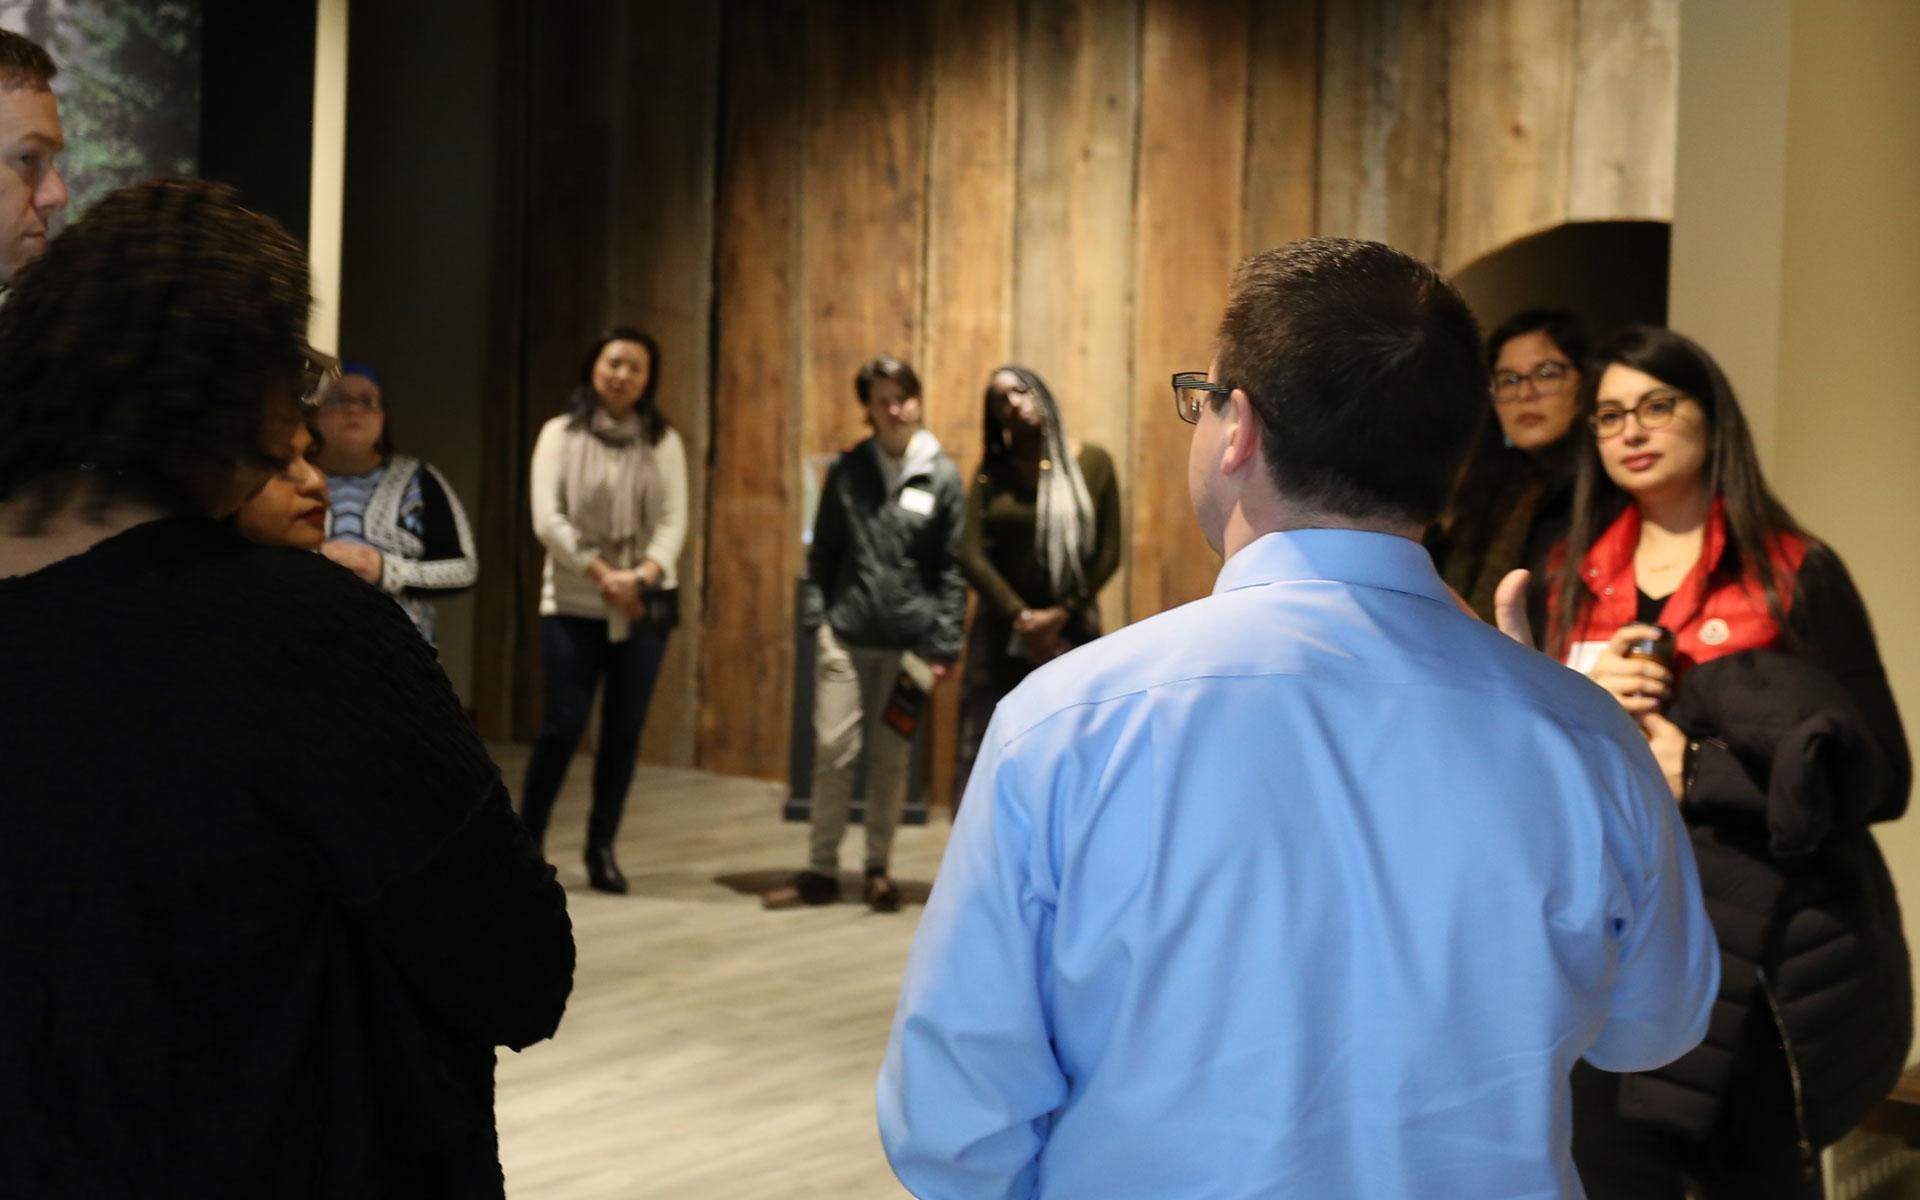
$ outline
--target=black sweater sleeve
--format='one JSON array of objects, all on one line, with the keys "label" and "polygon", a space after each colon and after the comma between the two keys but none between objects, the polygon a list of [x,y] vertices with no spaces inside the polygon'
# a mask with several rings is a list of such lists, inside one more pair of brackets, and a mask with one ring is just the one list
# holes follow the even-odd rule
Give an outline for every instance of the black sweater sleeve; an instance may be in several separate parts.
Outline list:
[{"label": "black sweater sleeve", "polygon": [[1893,820],[1905,812],[1912,781],[1912,760],[1900,717],[1865,606],[1839,557],[1821,544],[1808,550],[1797,577],[1787,620],[1804,656],[1838,680],[1857,706],[1888,764],[1886,785],[1866,810],[1867,821]]},{"label": "black sweater sleeve", "polygon": [[420,999],[463,1033],[481,1043],[520,1049],[553,1035],[559,1023],[572,985],[574,946],[564,893],[512,810],[504,787],[496,782],[478,808],[419,868],[390,882],[376,898],[369,921]]}]

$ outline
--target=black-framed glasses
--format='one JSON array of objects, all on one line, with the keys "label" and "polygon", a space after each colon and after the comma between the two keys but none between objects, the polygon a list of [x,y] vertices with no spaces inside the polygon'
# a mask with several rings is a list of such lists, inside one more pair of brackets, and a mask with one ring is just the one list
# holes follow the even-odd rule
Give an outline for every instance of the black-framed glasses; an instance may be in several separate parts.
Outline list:
[{"label": "black-framed glasses", "polygon": [[1510,402],[1520,399],[1527,383],[1531,381],[1535,394],[1541,397],[1551,397],[1561,393],[1573,372],[1572,364],[1548,359],[1538,364],[1530,372],[1496,371],[1493,377],[1493,388],[1496,402]]},{"label": "black-framed glasses", "polygon": [[1600,404],[1589,418],[1589,422],[1597,438],[1605,439],[1624,433],[1628,417],[1633,415],[1643,430],[1651,431],[1665,426],[1671,423],[1679,406],[1691,397],[1683,393],[1649,393],[1641,397],[1637,404],[1631,407],[1614,404]]},{"label": "black-framed glasses", "polygon": [[1231,386],[1208,381],[1205,372],[1179,372],[1172,375],[1172,383],[1176,413],[1184,423],[1197,424],[1204,404],[1214,396],[1224,397],[1230,395],[1233,390]]}]

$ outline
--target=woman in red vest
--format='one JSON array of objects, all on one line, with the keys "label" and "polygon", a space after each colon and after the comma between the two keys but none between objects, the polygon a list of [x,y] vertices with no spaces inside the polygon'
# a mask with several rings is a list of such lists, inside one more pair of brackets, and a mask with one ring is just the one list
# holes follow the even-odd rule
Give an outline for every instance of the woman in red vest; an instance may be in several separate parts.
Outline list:
[{"label": "woman in red vest", "polygon": [[[1902,813],[1912,776],[1906,741],[1863,605],[1837,555],[1802,530],[1765,484],[1747,425],[1723,372],[1698,344],[1664,329],[1635,325],[1616,335],[1588,366],[1571,529],[1552,571],[1548,648],[1608,690],[1639,723],[1690,825],[1702,883],[1724,952],[1721,1001],[1703,1046],[1658,1072],[1614,1077],[1581,1065],[1574,1073],[1574,1157],[1589,1197],[1704,1197],[1819,1197],[1818,1147],[1836,1140],[1886,1094],[1902,1067],[1912,1031],[1907,955],[1891,883],[1867,825]],[[1624,491],[1629,503],[1607,502],[1605,479]]]}]

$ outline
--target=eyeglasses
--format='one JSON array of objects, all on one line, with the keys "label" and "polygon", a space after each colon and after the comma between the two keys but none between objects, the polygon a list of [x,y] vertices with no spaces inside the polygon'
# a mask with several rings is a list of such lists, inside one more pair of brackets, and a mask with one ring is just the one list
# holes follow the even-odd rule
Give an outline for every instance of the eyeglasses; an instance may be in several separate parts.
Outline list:
[{"label": "eyeglasses", "polygon": [[322,407],[335,410],[343,410],[359,408],[369,412],[377,412],[382,410],[384,401],[376,394],[361,395],[348,392],[337,386],[332,386],[327,388],[319,403]]},{"label": "eyeglasses", "polygon": [[340,361],[310,347],[304,347],[301,369],[301,404],[312,407],[322,403],[322,394],[332,382],[340,378]]},{"label": "eyeglasses", "polygon": [[1224,397],[1230,395],[1234,389],[1230,386],[1209,381],[1205,372],[1180,372],[1172,375],[1172,383],[1176,413],[1184,423],[1197,424],[1204,404],[1212,397]]},{"label": "eyeglasses", "polygon": [[1541,397],[1555,396],[1562,391],[1573,371],[1571,364],[1549,360],[1540,363],[1530,372],[1501,371],[1495,373],[1493,383],[1496,402],[1511,402],[1520,399],[1525,385],[1531,380],[1534,393]]},{"label": "eyeglasses", "polygon": [[1630,407],[1613,404],[1601,404],[1589,418],[1589,423],[1599,439],[1611,438],[1624,432],[1628,416],[1634,416],[1643,430],[1655,430],[1671,423],[1680,404],[1692,397],[1679,393],[1649,393],[1641,398],[1637,405]]}]

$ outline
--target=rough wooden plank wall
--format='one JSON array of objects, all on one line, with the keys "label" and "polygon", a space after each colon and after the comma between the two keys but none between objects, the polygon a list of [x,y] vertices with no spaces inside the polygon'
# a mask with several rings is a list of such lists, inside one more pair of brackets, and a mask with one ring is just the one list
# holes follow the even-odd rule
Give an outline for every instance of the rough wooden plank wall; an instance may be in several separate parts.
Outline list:
[{"label": "rough wooden plank wall", "polygon": [[792,591],[802,560],[799,532],[800,379],[803,368],[798,332],[802,66],[794,51],[804,39],[804,14],[786,5],[761,2],[735,5],[726,17],[717,227],[717,338],[708,547],[706,628],[701,657],[699,764],[709,770],[774,778],[783,774],[793,662]]},{"label": "rough wooden plank wall", "polygon": [[[622,68],[617,73],[609,250],[609,291],[604,324],[631,323],[651,333],[662,347],[656,403],[681,436],[687,453],[690,506],[697,515],[706,511],[713,389],[710,326],[712,312],[718,93],[721,23],[719,7],[648,0],[620,6],[608,50]],[[641,745],[644,760],[690,767],[696,764],[700,649],[705,631],[706,520],[694,519],[678,565],[683,625],[670,641]]]},{"label": "rough wooden plank wall", "polygon": [[[932,0],[925,329],[922,369],[928,423],[970,484],[982,453],[982,394],[988,371],[1011,356],[1011,332],[1019,31],[1017,0]],[[930,745],[930,798],[937,803],[950,803],[959,689],[957,683],[935,691]]]},{"label": "rough wooden plank wall", "polygon": [[1317,217],[1319,233],[1385,241],[1427,261],[1439,261],[1445,223],[1447,109],[1445,5],[1442,0],[1356,0],[1323,5]]},{"label": "rough wooden plank wall", "polygon": [[1454,7],[1449,20],[1447,190],[1443,266],[1456,268],[1513,239],[1563,223],[1566,218],[1575,73],[1575,13],[1572,7],[1529,0],[1483,0]]},{"label": "rough wooden plank wall", "polygon": [[1573,150],[1567,207],[1569,220],[1672,220],[1677,129],[1680,0],[1582,0],[1578,5],[1577,49],[1570,140]]},{"label": "rough wooden plank wall", "polygon": [[[599,0],[519,25],[526,103],[520,183],[497,201],[524,243],[496,269],[517,279],[515,341],[497,352],[503,383],[524,400],[522,439],[565,399],[583,336],[604,316],[638,315],[668,345],[663,404],[688,437],[696,478],[696,540],[682,564],[692,602],[646,743],[650,757],[683,763],[696,708],[698,766],[780,779],[786,770],[792,661],[792,585],[801,568],[802,459],[866,434],[851,388],[857,364],[879,350],[910,356],[923,377],[929,422],[968,476],[979,459],[980,391],[992,366],[1011,358],[1037,369],[1053,386],[1073,435],[1105,446],[1120,465],[1129,554],[1101,607],[1110,628],[1207,590],[1216,566],[1194,536],[1185,494],[1185,436],[1171,415],[1165,375],[1205,365],[1229,272],[1240,255],[1316,231],[1378,238],[1451,268],[1564,215],[1664,217],[1670,208],[1677,0],[825,0],[729,0],[721,15],[655,0],[620,14]],[[516,609],[483,594],[476,692],[491,729],[529,735],[538,674],[527,580],[540,556],[489,533],[489,559],[519,555]],[[944,799],[954,698],[938,699],[930,778]],[[524,494],[494,499],[513,478],[489,462],[488,519],[524,524]],[[606,55],[609,28],[626,77],[615,95],[576,64]]]},{"label": "rough wooden plank wall", "polygon": [[1320,5],[1317,0],[1255,0],[1249,20],[1247,139],[1245,158],[1245,211],[1242,249],[1249,254],[1314,234],[1316,229],[1317,167],[1320,78]]},{"label": "rough wooden plank wall", "polygon": [[1230,274],[1242,254],[1243,185],[1247,132],[1248,0],[1146,0],[1142,54],[1140,165],[1135,240],[1138,287],[1134,348],[1132,494],[1130,612],[1143,617],[1199,597],[1209,590],[1220,561],[1200,536],[1189,504],[1187,463],[1190,434],[1174,414],[1169,375],[1176,370],[1207,368]]},{"label": "rough wooden plank wall", "polygon": [[[1070,435],[1104,447],[1121,467],[1122,497],[1130,497],[1133,300],[1133,235],[1138,107],[1139,0],[1029,0],[1025,7],[1020,60],[1018,199],[1014,267],[1013,355],[1048,381]],[[1125,579],[1132,564],[1126,563],[1102,597],[1102,615],[1110,628],[1127,620]]]},{"label": "rough wooden plank wall", "polygon": [[803,391],[801,452],[816,455],[858,440],[869,432],[853,388],[859,364],[882,352],[913,360],[920,334],[925,231],[926,140],[925,13],[919,5],[840,0],[809,5],[804,49],[805,75],[801,222]]},{"label": "rough wooden plank wall", "polygon": [[512,508],[488,519],[504,521],[512,541],[507,563],[483,564],[482,581],[502,565],[511,575],[508,626],[488,631],[510,648],[514,670],[509,699],[509,727],[516,740],[530,740],[538,732],[541,684],[538,605],[544,548],[533,538],[525,488],[533,443],[543,422],[562,412],[578,376],[583,347],[601,323],[607,286],[605,250],[608,226],[606,199],[610,185],[611,87],[605,72],[579,70],[582,62],[599,62],[609,15],[607,0],[590,0],[557,15],[532,13],[526,23],[525,177],[531,184],[516,211],[508,215],[524,245],[523,290],[515,324],[501,335],[516,340],[520,348],[519,376],[500,381],[511,397],[503,432],[507,462],[519,489]]}]

